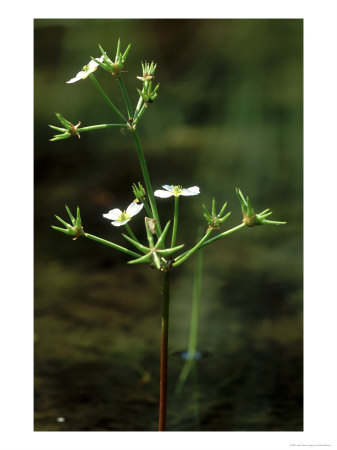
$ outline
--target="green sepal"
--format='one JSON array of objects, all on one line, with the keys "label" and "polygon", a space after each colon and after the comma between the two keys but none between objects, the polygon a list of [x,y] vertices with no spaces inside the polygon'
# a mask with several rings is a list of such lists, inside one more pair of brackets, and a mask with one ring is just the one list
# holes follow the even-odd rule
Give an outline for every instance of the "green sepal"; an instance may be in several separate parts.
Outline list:
[{"label": "green sepal", "polygon": [[72,128],[72,123],[67,120],[59,113],[55,113],[60,122],[65,126],[67,130],[73,129]]},{"label": "green sepal", "polygon": [[67,223],[62,219],[59,216],[55,215],[56,219],[65,226],[66,226],[67,229],[72,230],[72,226]]},{"label": "green sepal", "polygon": [[203,208],[205,212],[204,215],[207,221],[212,220],[212,216],[209,212],[206,206],[207,205],[202,204],[202,208]]},{"label": "green sepal", "polygon": [[[98,46],[103,56],[105,61],[110,63],[113,64],[113,63],[110,58],[109,58],[107,54],[101,46],[99,43]],[[98,62],[97,60],[96,62]]]},{"label": "green sepal", "polygon": [[251,216],[255,214],[254,209],[252,207],[251,202],[248,196],[246,198],[247,208],[247,212],[248,216]]},{"label": "green sepal", "polygon": [[220,211],[218,217],[219,215],[220,219],[223,214],[227,206],[227,201],[226,201]]},{"label": "green sepal", "polygon": [[67,130],[64,134],[60,135],[54,135],[54,137],[48,140],[51,141],[56,141],[66,139],[71,137],[71,135]]},{"label": "green sepal", "polygon": [[68,214],[73,225],[74,227],[76,224],[76,220],[72,214],[68,206],[66,204],[65,206],[66,210]]},{"label": "green sepal", "polygon": [[211,213],[214,218],[216,215],[216,208],[215,199],[213,196],[212,203],[212,211]]},{"label": "green sepal", "polygon": [[121,45],[120,40],[120,38],[118,38],[117,46],[116,55],[116,60],[118,60],[120,55],[120,43]]},{"label": "green sepal", "polygon": [[50,227],[56,230],[64,233],[68,235],[73,235],[76,233],[72,233],[70,229],[64,229],[59,227],[53,226]]},{"label": "green sepal", "polygon": [[228,212],[225,216],[219,219],[218,220],[220,224],[223,224],[231,214],[231,212]]},{"label": "green sepal", "polygon": [[108,71],[110,70],[108,65],[100,61],[99,60],[99,59],[92,57],[90,58],[94,61],[105,70]]},{"label": "green sepal", "polygon": [[76,227],[79,231],[82,227],[82,223],[80,215],[80,210],[79,206],[77,206],[77,210],[76,223]]},{"label": "green sepal", "polygon": [[240,202],[242,211],[247,211],[247,204],[245,199],[240,189],[235,187],[236,193]]},{"label": "green sepal", "polygon": [[262,220],[261,224],[262,222],[262,224],[277,225],[283,225],[287,223],[287,222],[274,221],[268,220]]},{"label": "green sepal", "polygon": [[131,43],[130,42],[122,57],[124,63],[126,60],[126,58],[128,54],[131,47]]},{"label": "green sepal", "polygon": [[67,129],[58,127],[52,125],[48,125],[49,127],[58,131],[65,132],[67,132]]}]

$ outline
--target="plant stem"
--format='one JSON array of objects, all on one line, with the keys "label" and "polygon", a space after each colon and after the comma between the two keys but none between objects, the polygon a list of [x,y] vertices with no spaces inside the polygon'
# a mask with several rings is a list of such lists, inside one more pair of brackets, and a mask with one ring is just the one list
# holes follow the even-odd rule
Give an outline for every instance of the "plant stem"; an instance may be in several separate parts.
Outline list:
[{"label": "plant stem", "polygon": [[121,75],[119,75],[118,79],[121,90],[124,98],[127,109],[128,115],[128,119],[134,118],[132,116],[132,108],[130,100],[123,80]]},{"label": "plant stem", "polygon": [[202,274],[203,252],[199,250],[195,264],[194,280],[193,289],[193,299],[191,320],[189,341],[188,350],[188,356],[193,358],[196,352],[197,348],[197,342],[198,328],[200,305],[201,286]]},{"label": "plant stem", "polygon": [[136,242],[140,242],[139,241],[134,234],[131,229],[129,225],[126,223],[125,225],[126,229],[128,232],[131,238],[135,240]]},{"label": "plant stem", "polygon": [[76,131],[80,133],[88,131],[103,129],[112,127],[125,128],[128,126],[124,124],[101,124],[99,125],[93,125],[91,126],[78,128]]},{"label": "plant stem", "polygon": [[127,120],[124,116],[112,102],[102,88],[95,77],[91,72],[89,75],[89,76],[92,81],[96,87],[108,104],[119,117],[120,117],[126,124]]},{"label": "plant stem", "polygon": [[195,366],[195,358],[197,347],[198,326],[199,318],[200,306],[201,286],[202,274],[203,252],[199,251],[196,258],[195,265],[193,285],[192,310],[191,316],[189,340],[186,360],[181,371],[177,384],[175,391],[176,394],[180,394],[183,386],[190,373],[191,369]]},{"label": "plant stem", "polygon": [[217,240],[218,239],[233,233],[234,232],[247,226],[247,224],[245,223],[241,223],[241,224],[216,236],[203,243],[200,247],[200,248],[204,247]]},{"label": "plant stem", "polygon": [[191,249],[187,252],[177,257],[174,262],[173,265],[175,267],[181,264],[187,259],[195,253],[198,249],[202,247],[204,243],[213,230],[213,228],[209,229],[211,230],[208,230],[201,240]]},{"label": "plant stem", "polygon": [[175,196],[174,211],[174,218],[172,234],[171,247],[172,249],[175,245],[177,232],[178,221],[179,207],[179,196]]},{"label": "plant stem", "polygon": [[161,330],[161,351],[160,374],[160,393],[159,416],[159,422],[158,431],[166,431],[166,420],[167,398],[167,365],[168,343],[169,310],[169,299],[170,293],[169,289],[170,283],[170,271],[166,271],[163,276],[163,289],[162,293],[163,297],[162,313]]},{"label": "plant stem", "polygon": [[85,233],[84,236],[94,241],[105,245],[113,248],[120,251],[125,253],[131,256],[138,258],[142,256],[141,254],[134,252],[116,244],[98,237],[87,233]]},{"label": "plant stem", "polygon": [[134,138],[136,146],[141,167],[145,184],[146,189],[148,198],[154,219],[156,220],[156,231],[158,237],[161,233],[161,229],[159,217],[155,200],[153,192],[152,186],[149,175],[143,150],[141,144],[137,131],[133,130],[132,134]]}]

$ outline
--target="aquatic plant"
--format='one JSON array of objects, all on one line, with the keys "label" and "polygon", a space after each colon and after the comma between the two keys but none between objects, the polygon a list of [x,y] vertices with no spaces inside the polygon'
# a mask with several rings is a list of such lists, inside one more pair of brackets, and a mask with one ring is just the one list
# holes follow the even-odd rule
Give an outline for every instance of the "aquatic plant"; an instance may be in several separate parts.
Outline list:
[{"label": "aquatic plant", "polygon": [[[167,367],[170,293],[170,273],[184,263],[194,254],[214,242],[244,228],[265,225],[281,225],[286,222],[267,220],[272,212],[268,209],[256,214],[249,198],[244,196],[240,189],[235,189],[240,202],[243,219],[237,226],[223,231],[221,229],[231,213],[226,211],[227,202],[223,203],[221,208],[217,209],[214,197],[210,209],[203,205],[203,215],[206,221],[206,228],[192,248],[182,251],[184,244],[176,245],[178,231],[179,205],[180,196],[200,196],[200,188],[196,186],[185,188],[179,185],[166,184],[154,191],[148,170],[144,153],[138,131],[138,125],[144,114],[158,96],[159,84],[153,85],[156,67],[156,63],[142,63],[142,74],[136,77],[142,84],[141,89],[137,89],[139,97],[136,107],[132,107],[123,78],[126,60],[130,50],[131,44],[122,52],[119,39],[115,57],[113,61],[99,44],[99,48],[102,55],[98,58],[91,57],[91,61],[67,83],[72,84],[79,81],[90,79],[100,94],[121,122],[118,123],[98,124],[81,128],[81,121],[75,125],[57,112],[56,116],[63,127],[49,126],[59,132],[50,141],[56,141],[76,137],[80,138],[81,133],[100,129],[117,128],[129,133],[135,144],[145,187],[139,182],[132,185],[134,200],[124,211],[114,207],[102,217],[109,220],[114,227],[125,227],[127,234],[121,233],[131,248],[119,245],[88,233],[83,227],[79,206],[74,217],[67,205],[66,210],[70,219],[70,224],[58,216],[54,216],[65,227],[51,226],[56,230],[72,236],[74,240],[82,237],[90,239],[124,253],[131,257],[128,264],[148,264],[157,269],[162,277],[162,309],[161,332],[160,372],[159,431],[166,431],[167,385]],[[109,73],[119,84],[125,104],[126,112],[122,113],[110,99],[97,80],[93,73],[100,68]],[[197,261],[194,292],[194,303],[187,360],[192,358],[196,350],[198,314],[198,304],[200,300],[200,285],[202,266],[201,254]],[[173,222],[170,240],[168,236],[172,220],[168,221],[162,229],[156,198],[167,199],[174,196]],[[146,211],[144,220],[147,242],[143,243],[133,233],[129,224],[134,217]],[[182,385],[188,374],[190,363],[182,373],[177,388]]]}]

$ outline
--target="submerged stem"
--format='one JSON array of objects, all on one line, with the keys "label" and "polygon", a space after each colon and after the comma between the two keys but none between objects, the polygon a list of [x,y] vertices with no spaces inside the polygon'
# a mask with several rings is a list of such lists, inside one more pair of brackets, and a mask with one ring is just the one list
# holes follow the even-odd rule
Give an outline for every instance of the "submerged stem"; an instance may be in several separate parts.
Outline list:
[{"label": "submerged stem", "polygon": [[159,422],[158,431],[166,431],[166,420],[167,398],[167,366],[168,344],[168,337],[169,315],[169,300],[170,292],[169,288],[170,284],[170,271],[166,271],[163,276],[163,289],[162,293],[163,297],[162,311],[161,332],[161,351],[160,374],[160,393],[159,416]]},{"label": "submerged stem", "polygon": [[[198,327],[200,310],[201,286],[202,276],[203,254],[202,250],[198,252],[196,259],[195,265],[193,285],[192,308],[191,318],[190,325],[190,331],[188,347],[186,360],[181,371],[177,384],[175,391],[177,394],[181,393],[182,388],[189,375],[191,370],[195,365],[195,359],[197,348]],[[200,239],[200,232],[199,237]]]}]

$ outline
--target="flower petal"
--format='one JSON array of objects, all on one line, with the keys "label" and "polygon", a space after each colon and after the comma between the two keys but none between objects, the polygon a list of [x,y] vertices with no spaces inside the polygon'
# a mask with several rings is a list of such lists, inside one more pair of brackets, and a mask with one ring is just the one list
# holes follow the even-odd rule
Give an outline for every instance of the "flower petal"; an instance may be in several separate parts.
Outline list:
[{"label": "flower petal", "polygon": [[131,218],[121,221],[117,220],[110,223],[115,226],[120,226],[124,225],[131,220],[129,219]]},{"label": "flower petal", "polygon": [[121,216],[122,212],[120,209],[116,208],[112,210],[110,210],[107,214],[103,214],[103,217],[110,220],[119,220],[117,219]]},{"label": "flower petal", "polygon": [[155,196],[161,198],[166,198],[170,197],[174,195],[173,192],[166,191],[162,190],[156,190],[154,193]]},{"label": "flower petal", "polygon": [[198,186],[195,186],[187,188],[181,190],[180,195],[186,196],[190,196],[197,195],[200,193],[200,188]]},{"label": "flower petal", "polygon": [[175,192],[174,191],[175,186],[171,185],[163,185],[162,187],[167,190],[171,192]]},{"label": "flower petal", "polygon": [[126,214],[132,217],[140,212],[143,207],[143,203],[138,203],[134,201],[128,206],[128,207],[126,210]]}]

